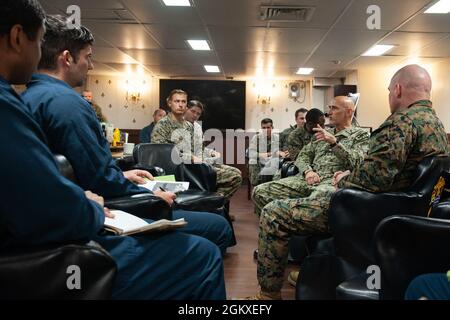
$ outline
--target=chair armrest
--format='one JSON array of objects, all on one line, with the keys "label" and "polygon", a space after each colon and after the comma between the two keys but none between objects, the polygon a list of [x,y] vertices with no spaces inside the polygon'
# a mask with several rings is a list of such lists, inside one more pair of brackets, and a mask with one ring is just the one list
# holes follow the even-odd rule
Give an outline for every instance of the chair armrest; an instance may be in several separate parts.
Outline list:
[{"label": "chair armrest", "polygon": [[450,220],[450,199],[445,199],[434,206],[432,210],[431,217],[431,218],[442,219]]},{"label": "chair armrest", "polygon": [[[56,245],[50,247],[29,249],[12,252],[0,252],[0,299],[110,299],[116,271],[116,264],[109,254],[97,244],[95,246],[90,244],[78,244]],[[70,290],[67,284],[73,283],[69,278],[77,273],[68,269],[71,265],[79,267],[81,284],[81,289]]]},{"label": "chair armrest", "polygon": [[450,266],[450,252],[448,245],[450,242],[450,220],[445,220],[428,218],[413,216],[394,216],[383,220],[379,225],[375,233],[375,241],[376,261],[380,267],[381,271],[381,290],[380,294],[382,299],[404,299],[404,294],[410,282],[416,277],[422,274],[431,273],[446,273]]},{"label": "chair armrest", "polygon": [[143,170],[147,171],[155,177],[156,176],[161,176],[165,175],[165,173],[164,169],[161,168],[156,166],[152,166],[144,164],[135,164],[132,169],[136,169]]},{"label": "chair armrest", "polygon": [[424,196],[419,193],[409,192],[405,193],[397,192],[376,194],[360,190],[349,188],[344,188],[335,193],[331,199],[329,213],[329,226],[334,239],[336,254],[342,257],[353,265],[363,269],[374,262],[373,249],[373,238],[376,227],[386,217],[397,214],[427,215],[427,208],[423,205],[428,202],[424,200]]},{"label": "chair armrest", "polygon": [[211,165],[204,163],[197,164],[184,164],[178,165],[175,171],[176,181],[185,181],[190,183],[189,189],[194,189],[204,191],[208,191],[213,192],[217,191],[217,173]]},{"label": "chair armrest", "polygon": [[172,210],[168,203],[161,198],[153,195],[149,193],[143,193],[134,195],[115,198],[105,199],[105,206],[111,209],[121,210],[142,218],[156,220],[165,219],[172,220]]}]

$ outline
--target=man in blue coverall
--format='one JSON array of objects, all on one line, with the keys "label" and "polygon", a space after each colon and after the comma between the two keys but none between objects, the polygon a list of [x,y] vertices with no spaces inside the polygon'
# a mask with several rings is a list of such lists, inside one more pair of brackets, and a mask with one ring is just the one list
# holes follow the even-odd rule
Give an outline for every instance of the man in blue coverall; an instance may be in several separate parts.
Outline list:
[{"label": "man in blue coverall", "polygon": [[45,13],[36,0],[1,0],[0,5],[0,87],[0,134],[3,138],[2,147],[6,150],[0,158],[0,167],[2,171],[2,200],[0,204],[0,250],[5,251],[15,248],[30,248],[48,244],[93,240],[98,242],[112,255],[118,267],[118,272],[113,289],[113,298],[120,299],[225,299],[225,292],[221,254],[217,246],[204,238],[179,232],[173,232],[152,236],[123,237],[119,236],[99,236],[107,211],[103,207],[103,198],[85,191],[62,176],[46,143],[45,135],[22,100],[10,85],[27,83],[39,62],[41,53],[40,47],[45,31],[44,25]]},{"label": "man in blue coverall", "polygon": [[[116,165],[111,155],[109,144],[102,134],[101,127],[91,106],[71,88],[83,85],[89,70],[93,69],[92,58],[92,44],[94,39],[90,31],[84,27],[76,28],[69,24],[64,18],[56,16],[47,16],[46,33],[42,47],[42,57],[38,67],[38,73],[33,75],[32,79],[22,97],[46,135],[50,149],[55,153],[64,155],[72,165],[78,183],[83,189],[91,191],[105,198],[110,198],[151,192],[136,185],[130,181],[139,182],[140,175],[152,176],[145,171],[135,170],[123,173]],[[217,244],[223,253],[232,241],[232,231],[228,223],[221,215],[205,212],[195,212],[180,210],[176,210],[172,213],[174,219],[184,218],[188,223],[182,232],[194,234],[204,237]],[[159,191],[153,193],[172,204],[175,197],[175,193]]]}]

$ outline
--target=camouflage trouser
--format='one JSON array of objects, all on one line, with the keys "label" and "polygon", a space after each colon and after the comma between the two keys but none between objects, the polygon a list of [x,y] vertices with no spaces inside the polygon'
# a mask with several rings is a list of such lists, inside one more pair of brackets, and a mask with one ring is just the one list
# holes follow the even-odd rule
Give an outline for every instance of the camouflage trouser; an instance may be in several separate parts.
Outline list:
[{"label": "camouflage trouser", "polygon": [[[308,186],[306,182],[297,177],[291,177],[260,185],[254,192],[253,197],[258,200],[259,206],[266,201],[269,202],[264,205],[260,215],[258,254],[258,266],[257,271],[259,283],[263,291],[280,291],[282,286],[288,257],[288,243],[291,235],[307,235],[324,233],[328,231],[328,219],[327,212],[332,194],[336,191],[331,184],[331,179],[324,180],[318,186]],[[263,193],[268,191],[277,191],[276,197],[280,200],[275,200]],[[293,178],[298,179],[295,184],[299,189],[284,186],[284,183],[292,182]],[[281,189],[284,193],[280,196]]]},{"label": "camouflage trouser", "polygon": [[234,167],[226,165],[220,164],[216,164],[212,167],[216,170],[217,176],[217,192],[223,195],[229,200],[233,194],[238,190],[242,183],[242,174],[240,170]]},{"label": "camouflage trouser", "polygon": [[263,207],[272,201],[284,199],[293,199],[307,197],[320,186],[331,186],[332,178],[324,178],[318,186],[309,186],[302,177],[296,176],[289,177],[265,183],[258,186],[253,189],[252,198],[255,205],[255,210],[258,215],[260,214]]},{"label": "camouflage trouser", "polygon": [[251,185],[256,186],[260,183],[260,178],[259,174],[261,170],[261,166],[258,162],[258,164],[249,164],[249,177]]}]

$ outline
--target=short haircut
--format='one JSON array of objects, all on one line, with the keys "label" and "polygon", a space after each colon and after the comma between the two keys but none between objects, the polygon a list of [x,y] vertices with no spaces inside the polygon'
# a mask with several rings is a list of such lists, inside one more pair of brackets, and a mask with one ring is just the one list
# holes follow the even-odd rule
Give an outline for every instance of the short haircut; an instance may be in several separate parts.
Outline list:
[{"label": "short haircut", "polygon": [[164,109],[160,108],[159,108],[155,110],[153,114],[153,116],[156,116],[159,111],[163,111],[166,112]]},{"label": "short haircut", "polygon": [[42,55],[38,69],[57,70],[57,58],[63,51],[68,50],[73,57],[76,64],[81,50],[94,43],[94,38],[91,32],[83,26],[77,27],[70,25],[68,20],[62,16],[58,15],[48,15],[46,22],[46,32],[43,45],[42,46]]},{"label": "short haircut", "polygon": [[25,33],[30,41],[35,41],[39,30],[43,25],[46,16],[45,12],[37,0],[0,0],[0,36],[8,35],[14,25],[21,25]]},{"label": "short haircut", "polygon": [[318,123],[320,117],[324,116],[324,113],[320,110],[316,108],[313,108],[307,112],[306,117],[305,117],[307,122]]},{"label": "short haircut", "polygon": [[169,95],[167,99],[167,101],[170,101],[175,94],[178,94],[188,96],[188,94],[183,90],[179,89],[176,89],[172,90],[169,94]]},{"label": "short haircut", "polygon": [[270,123],[273,127],[273,120],[269,118],[266,118],[261,121],[261,125],[265,124],[269,124]]},{"label": "short haircut", "polygon": [[305,108],[301,108],[297,110],[296,110],[295,114],[295,118],[297,118],[299,113],[306,113],[309,111]]},{"label": "short haircut", "polygon": [[204,106],[200,101],[196,100],[190,100],[188,103],[187,107],[189,108],[189,109],[193,107],[197,107],[201,109],[203,114],[204,110]]}]

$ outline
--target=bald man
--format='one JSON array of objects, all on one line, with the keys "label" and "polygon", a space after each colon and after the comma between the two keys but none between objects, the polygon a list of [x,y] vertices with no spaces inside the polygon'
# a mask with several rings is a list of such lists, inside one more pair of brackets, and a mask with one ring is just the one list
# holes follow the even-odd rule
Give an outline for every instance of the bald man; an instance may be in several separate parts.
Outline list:
[{"label": "bald man", "polygon": [[259,185],[253,190],[253,199],[257,213],[260,213],[260,222],[258,252],[258,264],[257,275],[261,289],[258,294],[250,299],[281,299],[280,292],[288,257],[288,241],[292,235],[305,235],[325,233],[328,231],[328,219],[327,212],[331,196],[336,191],[332,183],[335,171],[353,170],[362,162],[368,147],[369,135],[364,129],[353,127],[352,122],[355,107],[353,101],[349,97],[340,96],[333,99],[329,112],[330,122],[335,128],[326,130],[319,126],[313,129],[315,133],[315,141],[308,144],[300,151],[295,163],[299,170],[299,175]]},{"label": "bald man", "polygon": [[376,130],[372,134],[368,153],[361,165],[348,172],[336,172],[334,183],[341,187],[354,187],[373,192],[379,192],[398,191],[407,188],[412,182],[414,170],[422,159],[428,156],[445,156],[449,154],[446,132],[441,122],[432,108],[430,97],[432,82],[429,74],[425,69],[417,65],[408,65],[399,70],[393,77],[388,88],[389,92],[389,102],[391,114],[385,122]]}]

